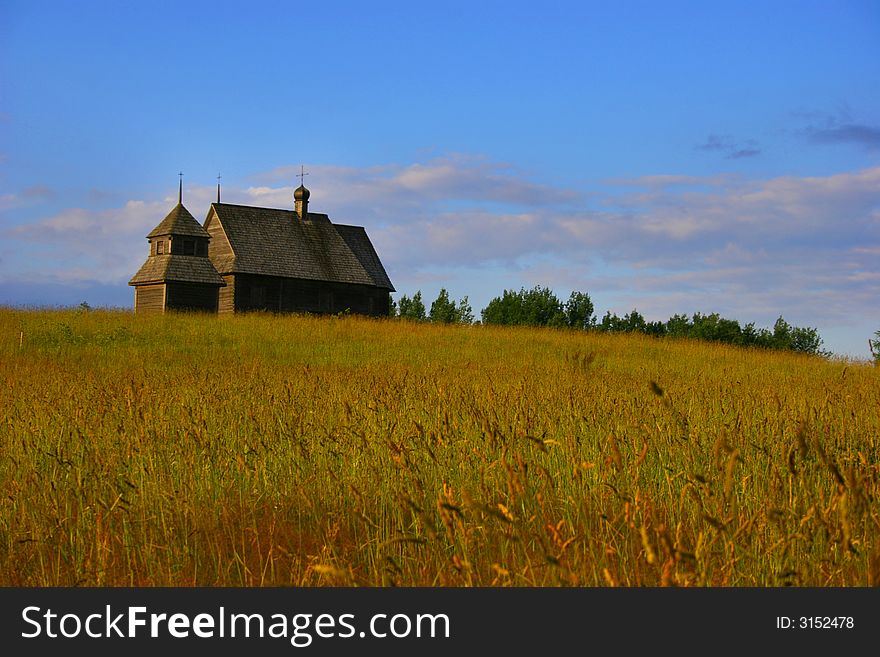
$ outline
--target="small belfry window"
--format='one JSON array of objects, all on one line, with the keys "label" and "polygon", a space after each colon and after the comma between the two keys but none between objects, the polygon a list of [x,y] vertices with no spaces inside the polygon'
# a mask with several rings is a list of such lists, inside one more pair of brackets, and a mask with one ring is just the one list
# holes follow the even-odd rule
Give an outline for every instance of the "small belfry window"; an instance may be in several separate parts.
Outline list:
[{"label": "small belfry window", "polygon": [[158,240],[156,244],[156,254],[159,255],[164,254],[164,243],[162,240]]},{"label": "small belfry window", "polygon": [[184,240],[183,247],[183,255],[195,255],[195,242],[192,240]]}]

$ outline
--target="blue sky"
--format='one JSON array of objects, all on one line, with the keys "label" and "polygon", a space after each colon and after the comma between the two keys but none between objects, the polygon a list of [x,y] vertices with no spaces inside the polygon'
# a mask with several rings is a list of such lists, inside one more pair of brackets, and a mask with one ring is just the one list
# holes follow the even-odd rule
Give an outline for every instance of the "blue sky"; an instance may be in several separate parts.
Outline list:
[{"label": "blue sky", "polygon": [[132,305],[132,293],[126,282],[147,255],[145,235],[176,202],[177,171],[184,171],[185,206],[204,218],[220,171],[225,201],[290,208],[300,163],[307,165],[313,209],[367,228],[400,294],[421,290],[429,302],[443,286],[456,298],[467,294],[477,311],[504,289],[548,285],[563,297],[573,288],[591,293],[600,314],[637,308],[651,320],[677,313],[710,312],[769,327],[780,313],[796,325],[818,327],[829,349],[856,357],[867,356],[867,338],[880,328],[880,2],[563,2],[53,3],[5,1],[0,13],[0,304]]}]

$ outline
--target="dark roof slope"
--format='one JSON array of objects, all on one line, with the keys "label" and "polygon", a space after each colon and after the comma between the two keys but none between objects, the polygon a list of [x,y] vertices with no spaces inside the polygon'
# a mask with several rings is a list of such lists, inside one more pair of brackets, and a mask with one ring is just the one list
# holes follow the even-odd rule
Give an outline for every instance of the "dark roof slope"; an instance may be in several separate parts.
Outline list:
[{"label": "dark roof slope", "polygon": [[378,286],[387,288],[391,291],[395,290],[372,244],[363,227],[335,224],[336,230],[345,241],[353,253]]},{"label": "dark roof slope", "polygon": [[368,285],[394,290],[363,228],[337,226],[331,223],[326,215],[309,213],[309,221],[301,222],[295,211],[215,203],[211,205],[219,219],[234,254],[233,258],[226,257],[218,258],[215,263],[221,273],[243,273]]},{"label": "dark roof slope", "polygon": [[226,282],[217,272],[211,261],[203,256],[169,255],[157,255],[148,257],[145,263],[128,283],[130,285],[137,285],[170,281],[190,282],[224,286]]},{"label": "dark roof slope", "polygon": [[178,203],[160,223],[146,237],[150,238],[165,235],[178,235],[202,237],[209,237],[208,233],[189,212],[181,203]]}]

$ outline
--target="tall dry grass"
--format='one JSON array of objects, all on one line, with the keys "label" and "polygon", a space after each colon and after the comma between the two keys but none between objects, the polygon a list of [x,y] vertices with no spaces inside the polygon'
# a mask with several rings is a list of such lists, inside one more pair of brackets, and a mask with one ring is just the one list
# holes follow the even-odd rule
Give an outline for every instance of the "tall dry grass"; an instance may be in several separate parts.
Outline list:
[{"label": "tall dry grass", "polygon": [[177,315],[146,317],[110,312],[3,311],[0,318],[0,585],[317,585],[858,586],[880,583],[880,457],[880,378],[878,369],[793,355],[690,342],[548,330],[434,326],[351,318]]}]

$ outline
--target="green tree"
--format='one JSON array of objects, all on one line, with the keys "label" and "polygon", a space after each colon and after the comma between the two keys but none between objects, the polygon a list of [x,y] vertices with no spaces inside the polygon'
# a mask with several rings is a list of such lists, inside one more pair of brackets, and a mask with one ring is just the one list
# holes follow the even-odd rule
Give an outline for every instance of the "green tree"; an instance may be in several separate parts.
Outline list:
[{"label": "green tree", "polygon": [[753,321],[742,327],[741,341],[743,346],[751,347],[770,348],[772,345],[772,334],[765,328],[757,329]]},{"label": "green tree", "polygon": [[544,326],[561,327],[567,325],[564,306],[550,289],[537,286],[530,290],[522,292],[523,304],[524,324],[535,326]]},{"label": "green tree", "polygon": [[623,325],[623,321],[616,315],[617,314],[607,310],[598,326],[601,331],[610,332],[621,332],[624,330]]},{"label": "green tree", "polygon": [[[629,313],[622,318],[613,313],[608,310],[597,326],[600,330],[608,332],[636,332],[649,333],[649,325],[641,314],[635,308]],[[652,323],[651,328],[652,331],[660,332],[662,330]]]},{"label": "green tree", "polygon": [[417,321],[424,321],[426,318],[426,310],[422,298],[421,291],[417,291],[411,299],[405,295],[400,298],[399,305],[399,316],[402,318]]},{"label": "green tree", "polygon": [[732,344],[743,344],[742,331],[738,321],[722,318],[717,312],[706,315],[694,313],[689,336],[704,340],[722,342]]},{"label": "green tree", "polygon": [[666,335],[673,337],[688,337],[690,334],[692,326],[689,317],[683,314],[675,314],[665,323]]},{"label": "green tree", "polygon": [[776,321],[774,325],[772,343],[774,348],[786,350],[787,349],[791,349],[792,343],[791,326],[780,316]]},{"label": "green tree", "polygon": [[875,339],[873,340],[869,339],[869,348],[874,359],[876,365],[880,366],[880,329],[875,334]]},{"label": "green tree", "polygon": [[[610,332],[643,332],[653,336],[689,337],[707,341],[713,341],[742,346],[781,349],[824,356],[829,356],[830,352],[821,350],[822,340],[816,328],[801,328],[792,326],[780,316],[775,324],[772,332],[765,328],[756,328],[754,322],[741,327],[738,321],[724,318],[717,313],[706,314],[694,313],[691,319],[682,314],[673,315],[666,323],[657,321],[647,322],[641,314],[634,310],[622,318],[608,311],[596,326],[600,330]],[[876,344],[880,351],[880,340]]]},{"label": "green tree", "polygon": [[644,333],[647,332],[647,323],[644,317],[635,309],[634,309],[623,318],[623,322],[624,330],[628,332],[640,332]]},{"label": "green tree", "polygon": [[493,298],[481,313],[484,324],[514,325],[547,326],[561,327],[567,325],[565,310],[563,305],[550,289],[537,286],[529,291],[523,288],[518,292],[511,290],[505,290],[501,297]]},{"label": "green tree", "polygon": [[466,295],[461,299],[459,301],[456,310],[458,323],[467,324],[472,324],[474,321],[474,314],[467,295]]},{"label": "green tree", "polygon": [[486,324],[507,325],[512,325],[518,323],[519,315],[519,303],[516,293],[511,290],[505,289],[500,297],[493,298],[481,312],[482,323]]},{"label": "green tree", "polygon": [[821,348],[823,341],[819,335],[817,329],[808,327],[792,327],[791,332],[791,349],[795,352],[818,355],[828,355]]},{"label": "green tree", "polygon": [[440,291],[436,300],[432,302],[429,314],[430,321],[436,323],[458,323],[458,312],[455,303],[449,299],[448,291],[443,287]]},{"label": "green tree", "polygon": [[656,337],[664,337],[666,334],[667,328],[665,323],[661,321],[651,321],[646,324],[645,331],[647,334]]},{"label": "green tree", "polygon": [[585,329],[589,329],[595,326],[596,322],[596,318],[594,314],[594,305],[587,293],[573,291],[565,305],[565,311],[566,323],[570,328]]}]

